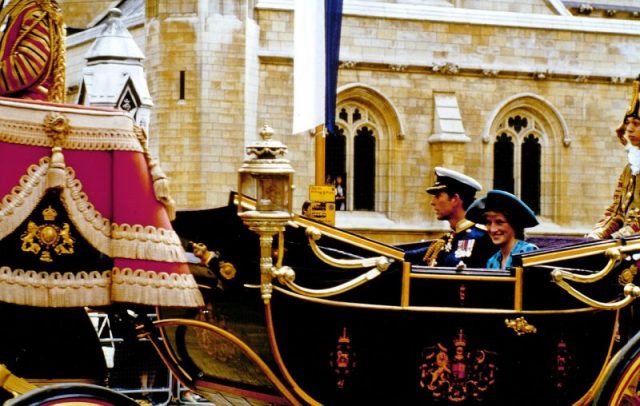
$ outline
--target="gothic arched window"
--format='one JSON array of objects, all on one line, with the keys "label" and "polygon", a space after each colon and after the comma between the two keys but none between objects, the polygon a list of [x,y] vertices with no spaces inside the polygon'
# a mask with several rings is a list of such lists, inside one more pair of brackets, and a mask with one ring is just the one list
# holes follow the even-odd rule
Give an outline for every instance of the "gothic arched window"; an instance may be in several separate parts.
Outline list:
[{"label": "gothic arched window", "polygon": [[337,123],[339,130],[337,135],[327,135],[326,145],[325,166],[327,180],[334,182],[339,175],[343,180],[343,185],[345,189],[346,201],[345,210],[376,211],[376,174],[378,126],[376,118],[364,107],[354,104],[347,104],[338,108]]},{"label": "gothic arched window", "polygon": [[541,214],[541,197],[542,149],[540,139],[543,133],[543,127],[534,116],[523,111],[515,111],[505,117],[504,121],[498,126],[498,131],[493,146],[494,158],[493,188],[507,191],[517,195],[537,214]]},{"label": "gothic arched window", "polygon": [[375,207],[375,185],[376,141],[372,130],[366,126],[362,126],[356,133],[354,140],[354,168],[353,183],[354,187],[353,200],[353,210],[365,210],[372,211]]},{"label": "gothic arched window", "polygon": [[[483,141],[488,144],[488,152],[493,152],[493,169],[487,165],[484,175],[489,179],[491,175],[490,170],[493,170],[493,187],[511,191],[518,196],[540,216],[545,217],[552,222],[563,219],[557,203],[559,196],[567,192],[562,189],[562,147],[568,148],[571,144],[568,126],[560,111],[550,102],[533,93],[520,93],[509,97],[496,106],[487,121],[483,134]],[[507,182],[512,179],[512,186]]]},{"label": "gothic arched window", "polygon": [[513,174],[514,156],[514,145],[511,137],[504,132],[497,136],[494,145],[494,182],[493,186],[494,188],[514,193],[514,178]]},{"label": "gothic arched window", "polygon": [[535,213],[540,214],[541,174],[541,145],[538,137],[533,134],[529,134],[524,139],[521,145],[521,154],[522,158],[521,171],[521,198]]},{"label": "gothic arched window", "polygon": [[339,128],[337,134],[333,135],[327,135],[326,142],[325,167],[328,183],[332,182],[338,175],[345,178],[346,172],[346,140],[343,128]]}]

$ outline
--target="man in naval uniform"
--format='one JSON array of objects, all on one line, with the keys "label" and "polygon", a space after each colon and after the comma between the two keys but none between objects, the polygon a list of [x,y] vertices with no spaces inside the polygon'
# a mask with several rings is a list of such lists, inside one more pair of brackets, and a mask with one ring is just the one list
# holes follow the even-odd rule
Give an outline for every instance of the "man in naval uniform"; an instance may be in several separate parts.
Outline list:
[{"label": "man in naval uniform", "polygon": [[640,84],[640,77],[634,81],[631,102],[626,112],[622,123],[616,130],[617,136],[627,151],[627,162],[618,180],[611,204],[606,209],[601,218],[586,236],[597,239],[618,238],[640,233],[640,187],[637,186],[638,176],[640,172],[640,104],[639,96]]},{"label": "man in naval uniform", "polygon": [[422,262],[428,266],[484,268],[488,259],[496,250],[484,228],[464,218],[466,210],[475,199],[475,194],[482,189],[481,185],[473,178],[456,171],[440,167],[435,167],[435,183],[426,189],[426,192],[432,195],[431,204],[438,220],[446,220],[451,227],[451,231],[433,242],[426,248],[406,252],[405,258],[410,261],[423,253]]}]

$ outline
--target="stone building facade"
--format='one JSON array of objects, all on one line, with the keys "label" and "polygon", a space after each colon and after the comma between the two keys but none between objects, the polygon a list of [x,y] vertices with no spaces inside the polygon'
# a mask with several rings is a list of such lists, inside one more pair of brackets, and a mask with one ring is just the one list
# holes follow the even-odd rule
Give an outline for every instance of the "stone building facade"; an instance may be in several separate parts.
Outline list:
[{"label": "stone building facade", "polygon": [[[445,225],[434,218],[424,189],[431,181],[434,166],[443,166],[465,172],[479,180],[488,189],[505,184],[535,204],[542,222],[533,232],[582,234],[595,222],[610,201],[617,177],[625,163],[626,153],[613,133],[629,103],[631,82],[640,72],[640,7],[631,0],[600,1],[587,12],[577,2],[554,0],[344,0],[338,93],[338,121],[344,139],[327,155],[346,180],[347,211],[337,213],[337,225],[389,242],[411,241],[441,232]],[[314,139],[310,133],[291,134],[293,104],[293,0],[136,0],[140,7],[119,3],[130,10],[123,18],[146,57],[144,64],[154,107],[150,122],[151,147],[172,179],[172,192],[180,209],[196,209],[224,205],[235,186],[246,143],[256,138],[261,124],[268,123],[289,149],[288,157],[296,171],[295,207],[300,207],[314,178]],[[68,37],[70,101],[75,97],[86,50],[91,44],[91,26]]]}]

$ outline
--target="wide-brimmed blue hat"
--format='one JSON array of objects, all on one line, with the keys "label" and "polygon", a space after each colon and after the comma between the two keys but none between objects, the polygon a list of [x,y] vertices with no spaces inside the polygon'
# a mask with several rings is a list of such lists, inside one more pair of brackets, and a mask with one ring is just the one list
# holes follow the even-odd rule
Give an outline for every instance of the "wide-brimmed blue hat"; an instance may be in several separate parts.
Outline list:
[{"label": "wide-brimmed blue hat", "polygon": [[485,213],[490,211],[504,213],[512,227],[522,229],[537,226],[539,222],[531,208],[513,194],[500,190],[491,190],[483,197],[475,201],[468,209],[466,213],[466,218],[471,221],[477,223],[483,223]]}]

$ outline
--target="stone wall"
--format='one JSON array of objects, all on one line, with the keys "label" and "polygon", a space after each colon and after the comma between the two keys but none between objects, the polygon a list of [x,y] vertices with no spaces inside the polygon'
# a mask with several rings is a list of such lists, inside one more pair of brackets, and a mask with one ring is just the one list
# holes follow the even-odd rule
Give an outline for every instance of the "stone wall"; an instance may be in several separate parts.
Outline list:
[{"label": "stone wall", "polygon": [[482,10],[501,11],[512,12],[538,14],[555,14],[554,10],[549,6],[547,1],[533,0],[524,0],[515,2],[510,0],[458,0],[455,2],[457,7]]},{"label": "stone wall", "polygon": [[[422,8],[419,1],[374,1],[363,7],[345,2],[338,86],[347,94],[355,86],[366,90],[362,102],[378,98],[389,107],[380,114],[402,133],[381,133],[383,148],[379,155],[385,193],[376,197],[377,213],[338,212],[338,224],[387,241],[388,234],[404,240],[430,235],[446,227],[434,218],[424,188],[431,182],[433,167],[440,165],[463,170],[491,189],[493,170],[491,134],[487,133],[502,108],[519,97],[534,103],[540,114],[556,124],[547,141],[543,163],[543,225],[538,231],[581,233],[594,223],[610,199],[616,179],[625,162],[625,153],[613,134],[629,101],[630,83],[640,63],[640,22],[554,16],[546,1],[429,1],[427,6],[442,5],[440,14]],[[242,0],[220,2],[148,0],[146,25],[130,30],[146,52],[146,69],[154,106],[151,127],[152,147],[172,181],[172,191],[181,210],[225,205],[230,190],[234,190],[246,143],[256,138],[259,127],[266,123],[275,129],[275,137],[288,145],[296,182],[294,207],[299,208],[307,196],[308,186],[314,182],[314,138],[306,133],[291,135],[293,92],[292,61],[293,47],[292,2],[280,0],[258,1],[251,11]],[[468,142],[434,141],[434,93],[455,95]],[[80,44],[70,52],[70,76],[76,76]],[[185,72],[185,100],[179,100],[180,70]],[[511,19],[489,10],[523,12]]]},{"label": "stone wall", "polygon": [[[392,192],[385,215],[393,222],[392,226],[435,225],[424,188],[430,182],[433,166],[442,165],[465,171],[490,189],[493,175],[492,144],[483,142],[483,136],[495,109],[514,96],[528,94],[544,100],[566,124],[568,132],[551,140],[551,151],[545,165],[543,179],[550,194],[543,199],[543,220],[552,229],[555,225],[578,232],[590,226],[609,202],[616,178],[624,163],[625,154],[613,133],[628,102],[631,78],[636,76],[634,68],[640,62],[635,51],[640,44],[638,35],[570,29],[562,26],[538,28],[511,26],[487,26],[480,24],[456,24],[444,21],[411,20],[376,18],[348,14],[343,21],[341,60],[346,61],[339,73],[339,87],[359,82],[376,89],[394,104],[405,131],[404,138],[390,143],[390,155],[400,160],[389,178]],[[282,83],[284,87],[262,86],[258,117],[268,117],[279,132],[290,133],[290,86],[292,82],[291,59],[280,56],[290,54],[292,45],[286,39],[292,30],[291,14],[281,10],[262,10],[256,15],[261,28],[262,68],[263,84]],[[456,95],[466,132],[470,139],[468,143],[431,143],[429,138],[433,132],[433,92],[450,92]],[[283,139],[290,146],[301,200],[308,183],[313,182],[313,167],[306,163],[313,150],[312,140],[293,135]],[[452,68],[434,71],[434,67],[446,65]],[[565,138],[570,139],[570,146],[564,146]]]}]

